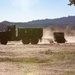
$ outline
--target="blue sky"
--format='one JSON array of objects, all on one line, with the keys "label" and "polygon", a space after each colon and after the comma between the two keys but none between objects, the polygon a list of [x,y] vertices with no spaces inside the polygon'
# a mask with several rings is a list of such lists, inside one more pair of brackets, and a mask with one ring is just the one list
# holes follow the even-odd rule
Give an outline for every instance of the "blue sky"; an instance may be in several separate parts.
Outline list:
[{"label": "blue sky", "polygon": [[57,18],[70,16],[74,16],[75,14],[75,6],[71,5],[73,6],[69,6],[67,5],[69,2],[69,0],[0,0],[0,22],[5,20],[13,22],[26,22],[39,19],[52,19]]}]

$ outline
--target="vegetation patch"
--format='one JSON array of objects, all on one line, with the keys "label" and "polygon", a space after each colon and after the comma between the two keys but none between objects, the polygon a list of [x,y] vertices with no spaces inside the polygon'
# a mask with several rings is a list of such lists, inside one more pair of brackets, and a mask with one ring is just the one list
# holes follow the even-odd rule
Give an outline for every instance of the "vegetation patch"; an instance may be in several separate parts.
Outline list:
[{"label": "vegetation patch", "polygon": [[75,72],[74,72],[69,71],[65,72],[62,74],[60,75],[75,75]]},{"label": "vegetation patch", "polygon": [[54,52],[53,54],[53,58],[57,61],[66,61],[64,60],[68,61],[72,61],[71,62],[73,61],[74,63],[75,57],[75,52],[64,51],[62,52]]},{"label": "vegetation patch", "polygon": [[38,53],[43,54],[50,55],[54,53],[49,49],[45,51],[41,51]]},{"label": "vegetation patch", "polygon": [[41,51],[38,53],[39,54],[33,57],[32,56],[28,58],[24,57],[2,57],[0,58],[0,62],[14,62],[27,63],[57,63],[58,65],[59,62],[62,63],[64,62],[70,64],[74,64],[75,62],[75,52],[73,51],[74,52],[69,51],[55,52],[50,51],[52,50],[48,50],[44,51]]}]

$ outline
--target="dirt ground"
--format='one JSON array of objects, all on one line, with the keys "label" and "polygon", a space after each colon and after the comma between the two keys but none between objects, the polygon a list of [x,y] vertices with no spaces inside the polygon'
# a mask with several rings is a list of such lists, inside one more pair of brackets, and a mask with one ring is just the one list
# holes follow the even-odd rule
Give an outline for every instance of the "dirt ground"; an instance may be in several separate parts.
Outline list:
[{"label": "dirt ground", "polygon": [[28,44],[30,45],[24,45],[20,42],[10,42],[6,45],[0,45],[0,75],[75,75],[75,45],[74,43],[60,44],[44,44],[32,45]]}]

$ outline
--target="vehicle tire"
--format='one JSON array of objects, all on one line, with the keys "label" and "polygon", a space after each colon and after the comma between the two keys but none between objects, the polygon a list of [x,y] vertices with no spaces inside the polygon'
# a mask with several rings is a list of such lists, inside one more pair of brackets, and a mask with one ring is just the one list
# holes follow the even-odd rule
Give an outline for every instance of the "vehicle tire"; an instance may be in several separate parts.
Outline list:
[{"label": "vehicle tire", "polygon": [[22,43],[25,44],[29,44],[30,43],[30,39],[26,39],[28,38],[24,39],[26,38],[22,39]]},{"label": "vehicle tire", "polygon": [[31,44],[37,44],[38,43],[38,39],[31,39]]},{"label": "vehicle tire", "polygon": [[6,45],[8,41],[7,39],[1,39],[1,44]]}]

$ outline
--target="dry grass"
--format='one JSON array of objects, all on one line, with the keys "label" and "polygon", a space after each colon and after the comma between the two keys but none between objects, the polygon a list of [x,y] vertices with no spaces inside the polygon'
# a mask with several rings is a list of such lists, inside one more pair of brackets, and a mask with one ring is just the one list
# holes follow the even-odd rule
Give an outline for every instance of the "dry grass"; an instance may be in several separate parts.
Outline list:
[{"label": "dry grass", "polygon": [[44,45],[24,45],[20,44],[16,45],[18,44],[12,45],[13,44],[9,44],[5,46],[1,45],[0,46],[0,75],[6,75],[4,74],[9,75],[74,75],[75,71],[75,45],[65,44],[67,45],[62,44],[58,44]]}]

